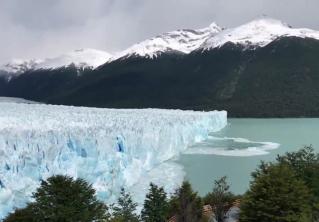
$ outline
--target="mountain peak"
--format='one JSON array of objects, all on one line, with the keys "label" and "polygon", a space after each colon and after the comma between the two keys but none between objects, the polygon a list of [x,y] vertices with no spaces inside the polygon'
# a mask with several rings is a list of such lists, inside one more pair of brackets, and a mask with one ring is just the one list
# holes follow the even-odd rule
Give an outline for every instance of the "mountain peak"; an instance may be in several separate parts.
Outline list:
[{"label": "mountain peak", "polygon": [[251,28],[265,28],[265,29],[277,27],[278,28],[282,28],[286,29],[287,28],[291,29],[292,27],[286,23],[285,23],[280,20],[279,20],[265,16],[258,18],[243,25],[238,27]]},{"label": "mountain peak", "polygon": [[225,29],[216,35],[210,38],[202,45],[201,49],[207,50],[213,48],[220,47],[226,43],[230,42],[241,45],[247,48],[251,48],[261,47],[265,46],[276,39],[287,36],[293,36],[303,38],[310,38],[319,39],[319,32],[314,30],[306,29],[297,29],[293,28],[289,25],[279,20],[274,19],[267,17],[263,17],[254,20],[238,27],[229,29]]},{"label": "mountain peak", "polygon": [[104,51],[88,48],[83,49],[79,49],[63,54],[59,56],[50,58],[42,59],[31,59],[27,60],[19,59],[14,59],[10,62],[3,65],[0,69],[2,72],[17,75],[31,69],[54,69],[62,67],[66,67],[72,64],[77,67],[82,68],[86,67],[95,68],[107,62],[111,59],[112,55]]},{"label": "mountain peak", "polygon": [[214,30],[216,30],[216,32],[219,32],[223,30],[223,28],[218,25],[218,24],[214,22],[209,25],[209,29]]},{"label": "mountain peak", "polygon": [[37,68],[48,69],[70,66],[68,65],[73,64],[75,65],[75,66],[83,68],[84,67],[88,67],[95,68],[109,61],[112,56],[112,55],[106,52],[94,49],[87,48],[85,49],[78,49],[68,53],[63,54],[60,56],[52,58],[45,59],[42,63],[38,64]]},{"label": "mountain peak", "polygon": [[34,69],[37,65],[38,64],[42,62],[42,60],[38,59],[31,59],[27,60],[19,59],[13,59],[12,61],[5,64],[1,66],[0,70],[3,71],[7,73],[11,73],[18,74],[26,71],[32,69]]},{"label": "mountain peak", "polygon": [[319,32],[309,29],[301,29],[293,28],[287,24],[279,20],[274,19],[267,16],[262,16],[254,20],[234,28],[225,29],[213,22],[208,27],[200,29],[182,29],[164,33],[136,44],[125,50],[114,55],[114,56],[106,52],[89,48],[79,49],[61,55],[56,57],[39,60],[15,60],[1,67],[1,75],[10,73],[17,74],[22,73],[30,69],[54,69],[62,67],[66,67],[72,64],[80,68],[89,67],[93,69],[103,64],[108,63],[121,58],[125,58],[133,56],[138,56],[148,58],[155,58],[160,55],[166,53],[175,53],[188,54],[196,50],[202,51],[220,47],[229,42],[236,44],[241,45],[246,49],[252,49],[265,46],[275,40],[282,37],[293,36],[303,38],[308,38],[319,39]]},{"label": "mountain peak", "polygon": [[134,45],[126,50],[116,55],[113,59],[114,60],[121,58],[133,56],[138,56],[150,58],[155,58],[159,55],[166,52],[174,52],[187,54],[198,48],[209,36],[215,35],[222,30],[217,24],[213,23],[207,28],[199,29],[195,30],[191,29],[182,29],[161,34],[153,38],[146,40]]}]

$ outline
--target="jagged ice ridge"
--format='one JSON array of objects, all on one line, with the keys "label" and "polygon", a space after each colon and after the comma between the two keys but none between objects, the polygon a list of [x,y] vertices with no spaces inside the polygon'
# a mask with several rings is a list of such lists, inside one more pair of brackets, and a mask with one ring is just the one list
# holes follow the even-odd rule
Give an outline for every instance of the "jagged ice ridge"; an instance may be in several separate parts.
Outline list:
[{"label": "jagged ice ridge", "polygon": [[171,191],[183,180],[181,167],[168,161],[177,156],[191,144],[206,138],[209,132],[220,131],[227,123],[227,113],[223,111],[203,112],[153,109],[135,110],[103,109],[79,107],[56,106],[40,104],[20,104],[4,102],[0,104],[0,219],[16,207],[23,207],[42,180],[56,174],[70,175],[76,178],[83,178],[90,182],[97,191],[98,198],[108,203],[115,202],[121,187],[125,187],[134,194],[140,204],[147,189],[148,183],[159,178],[167,191]]}]

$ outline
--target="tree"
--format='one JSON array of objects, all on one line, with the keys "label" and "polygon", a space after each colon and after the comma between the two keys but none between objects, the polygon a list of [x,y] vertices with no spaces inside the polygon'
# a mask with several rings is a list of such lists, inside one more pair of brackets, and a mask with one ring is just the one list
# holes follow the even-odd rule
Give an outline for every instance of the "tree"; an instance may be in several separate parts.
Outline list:
[{"label": "tree", "polygon": [[267,222],[271,221],[282,222],[307,222],[311,221],[311,208],[309,204],[310,198],[310,194],[309,190],[302,180],[298,179],[292,169],[286,164],[262,164],[258,170],[253,175],[253,180],[251,183],[250,189],[245,195],[241,203],[240,221],[249,222]]},{"label": "tree", "polygon": [[312,184],[315,182],[319,182],[319,174],[318,170],[319,164],[319,158],[318,154],[315,154],[314,149],[310,146],[308,146],[296,152],[288,152],[283,156],[278,156],[277,159],[278,162],[288,164],[294,171],[298,177],[302,178],[305,182],[307,184],[311,187],[315,189],[316,193],[318,193],[318,197],[319,195],[319,188],[318,184]]},{"label": "tree", "polygon": [[313,148],[310,146],[308,146],[296,152],[288,152],[282,156],[278,156],[277,159],[278,163],[285,164],[289,165],[291,169],[295,172],[297,178],[299,178],[303,180],[310,190],[312,195],[311,203],[313,212],[313,217],[314,215],[313,221],[319,221],[319,156],[315,153]]},{"label": "tree", "polygon": [[226,214],[231,205],[235,200],[236,196],[232,194],[229,190],[230,187],[227,183],[227,177],[223,177],[220,179],[215,181],[215,184],[212,192],[207,194],[204,198],[204,202],[205,204],[209,204],[213,207],[215,215],[215,218],[217,222],[221,222],[223,221]]},{"label": "tree", "polygon": [[178,222],[196,222],[201,221],[202,217],[202,202],[200,197],[198,197],[197,193],[193,191],[191,186],[189,182],[183,182],[182,186],[178,189],[176,191],[170,202],[170,210],[171,216],[176,215],[177,219]]},{"label": "tree", "polygon": [[5,218],[4,222],[27,222],[25,221],[32,222],[36,222],[32,209],[32,205],[30,203],[26,208],[20,209],[15,210],[15,212],[10,214]]},{"label": "tree", "polygon": [[[24,220],[27,221],[33,221],[40,222],[46,221],[51,222],[90,222],[94,221],[95,222],[106,221],[109,217],[106,205],[98,201],[95,195],[95,191],[92,186],[82,179],[74,179],[68,176],[58,176],[49,177],[47,181],[42,181],[41,185],[33,195],[35,202],[29,205],[24,209],[16,211],[14,217],[19,218],[33,218],[33,220]],[[6,220],[11,219],[13,215],[10,215]]]},{"label": "tree", "polygon": [[141,213],[141,214],[143,221],[148,222],[164,222],[167,220],[168,214],[168,210],[169,206],[168,204],[167,195],[164,190],[163,187],[159,187],[151,182],[149,192],[146,196],[146,198],[144,202],[144,207]]},{"label": "tree", "polygon": [[130,194],[126,192],[124,188],[122,188],[120,194],[120,196],[116,205],[114,206],[113,207],[113,215],[112,222],[137,222],[139,221],[139,217],[138,216],[135,212],[136,211],[137,203],[133,202],[132,198]]}]

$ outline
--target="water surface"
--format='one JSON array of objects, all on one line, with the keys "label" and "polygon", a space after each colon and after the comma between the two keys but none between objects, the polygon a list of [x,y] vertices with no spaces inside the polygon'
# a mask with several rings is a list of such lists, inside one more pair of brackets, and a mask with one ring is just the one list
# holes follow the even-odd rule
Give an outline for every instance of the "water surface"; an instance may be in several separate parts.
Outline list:
[{"label": "water surface", "polygon": [[[278,154],[282,154],[288,151],[295,151],[307,145],[312,145],[319,153],[319,119],[309,119],[302,118],[298,119],[229,119],[229,123],[227,127],[220,132],[212,134],[208,140],[190,147],[186,154],[181,155],[178,162],[182,164],[186,173],[186,179],[190,181],[195,189],[202,195],[207,193],[212,190],[213,181],[223,176],[227,176],[233,192],[240,194],[244,193],[249,186],[250,176],[253,171],[257,168],[261,161],[271,161],[275,159]],[[277,144],[280,144],[279,148]]]}]

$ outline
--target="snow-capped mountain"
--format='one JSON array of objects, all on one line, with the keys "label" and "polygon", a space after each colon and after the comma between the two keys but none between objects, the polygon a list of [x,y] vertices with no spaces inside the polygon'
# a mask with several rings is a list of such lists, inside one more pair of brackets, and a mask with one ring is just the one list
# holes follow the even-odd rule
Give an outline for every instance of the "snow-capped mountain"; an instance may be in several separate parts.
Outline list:
[{"label": "snow-capped mountain", "polygon": [[79,68],[91,68],[93,69],[109,61],[112,57],[112,55],[106,52],[98,50],[92,49],[80,49],[52,58],[41,59],[21,60],[16,59],[11,62],[4,65],[0,68],[2,70],[2,74],[7,74],[18,75],[28,70],[37,69],[54,69],[68,66],[72,64]]},{"label": "snow-capped mountain", "polygon": [[35,68],[37,64],[41,62],[41,60],[33,60],[35,59],[27,60],[17,59],[13,59],[12,61],[8,63],[3,65],[0,69],[4,72],[11,73],[19,73],[24,72],[28,70],[33,69]]},{"label": "snow-capped mountain", "polygon": [[133,56],[138,56],[150,59],[156,58],[158,56],[167,53],[177,53],[188,54],[194,51],[205,51],[220,47],[229,42],[242,45],[245,48],[253,49],[259,47],[263,47],[275,40],[282,37],[295,37],[319,39],[319,31],[315,31],[310,29],[300,28],[294,28],[283,22],[270,18],[264,17],[253,21],[235,28],[225,29],[220,27],[214,23],[205,28],[194,30],[188,29],[184,29],[168,32],[146,40],[132,46],[125,50],[112,55],[103,51],[92,49],[81,49],[52,58],[25,60],[15,60],[0,67],[0,75],[6,75],[10,78],[31,69],[54,69],[68,66],[72,64],[79,68],[95,68],[106,63],[109,63],[118,59],[124,59]]},{"label": "snow-capped mountain", "polygon": [[64,54],[60,56],[53,58],[46,59],[42,62],[37,65],[36,68],[47,69],[52,69],[56,68],[70,66],[68,65],[73,64],[77,67],[82,68],[87,67],[91,68],[95,68],[107,62],[111,59],[112,55],[104,51],[97,50],[93,49],[80,49],[69,53]]},{"label": "snow-capped mountain", "polygon": [[[319,68],[316,60],[319,56],[319,32],[309,29],[293,28],[283,22],[268,18],[261,18],[233,29],[222,29],[213,23],[209,28],[194,30],[181,30],[166,33],[137,44],[122,52],[115,53],[113,57],[105,53],[98,53],[94,50],[81,50],[52,59],[34,60],[30,63],[22,61],[5,67],[13,70],[42,69],[35,71],[31,70],[22,76],[18,74],[0,70],[0,75],[7,75],[0,78],[0,96],[13,97],[21,97],[26,99],[45,103],[84,106],[118,108],[150,108],[191,109],[201,110],[226,109],[233,117],[296,117],[305,116],[310,117],[319,116],[318,103],[316,99],[319,98],[318,78]],[[65,66],[74,63],[79,69],[54,69]],[[230,43],[243,46],[238,47],[226,46]],[[89,65],[92,69],[80,69]],[[179,54],[173,59],[172,54]]]},{"label": "snow-capped mountain", "polygon": [[259,47],[263,47],[267,45],[273,41],[281,37],[293,37],[308,38],[319,39],[319,31],[315,31],[310,29],[298,28],[293,28],[287,24],[275,19],[267,18],[261,18],[235,28],[228,29],[224,30],[216,35],[209,38],[205,41],[201,47],[201,49],[207,50],[222,46],[226,43],[229,42],[242,45],[251,48]]},{"label": "snow-capped mountain", "polygon": [[216,23],[212,23],[209,27],[197,30],[185,29],[169,32],[162,34],[134,45],[131,47],[117,54],[112,60],[115,60],[119,58],[134,56],[139,56],[149,58],[155,58],[159,55],[163,53],[175,52],[187,54],[197,49],[209,38],[211,38],[223,30]]},{"label": "snow-capped mountain", "polygon": [[195,30],[186,29],[169,32],[136,44],[129,48],[119,53],[112,58],[113,61],[119,58],[123,58],[133,56],[139,56],[149,58],[155,58],[163,53],[176,52],[187,54],[197,50],[209,50],[215,48],[220,47],[229,42],[242,45],[246,48],[264,47],[273,41],[281,37],[295,37],[319,39],[319,31],[302,28],[293,28],[280,20],[264,17],[252,21],[248,23],[235,28],[224,29],[213,23],[209,27],[201,29]]}]

